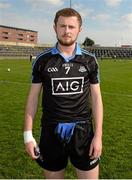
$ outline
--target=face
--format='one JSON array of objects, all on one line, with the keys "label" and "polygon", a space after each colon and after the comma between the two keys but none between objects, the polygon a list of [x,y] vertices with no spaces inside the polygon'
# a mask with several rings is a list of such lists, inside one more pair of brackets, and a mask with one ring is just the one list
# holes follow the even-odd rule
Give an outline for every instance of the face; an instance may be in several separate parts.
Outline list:
[{"label": "face", "polygon": [[76,19],[78,18],[74,16],[70,17],[66,17],[60,16],[58,19],[57,23],[54,27],[56,33],[57,39],[60,44],[64,46],[70,46],[76,42],[78,35],[81,30],[78,19]]}]

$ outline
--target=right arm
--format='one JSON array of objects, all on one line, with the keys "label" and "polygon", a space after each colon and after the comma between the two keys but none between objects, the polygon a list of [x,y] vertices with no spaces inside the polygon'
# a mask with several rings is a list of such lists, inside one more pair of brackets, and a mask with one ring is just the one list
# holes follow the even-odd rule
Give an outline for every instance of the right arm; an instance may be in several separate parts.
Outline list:
[{"label": "right arm", "polygon": [[[32,131],[33,125],[33,121],[37,110],[38,104],[39,95],[41,90],[42,84],[43,83],[35,83],[31,85],[30,91],[28,97],[26,106],[25,111],[25,117],[24,128],[24,132],[31,131]],[[34,153],[34,149],[35,145],[34,145],[33,141],[29,141],[31,142],[25,143],[25,147],[26,151],[31,157],[33,159],[37,158],[36,157]]]}]

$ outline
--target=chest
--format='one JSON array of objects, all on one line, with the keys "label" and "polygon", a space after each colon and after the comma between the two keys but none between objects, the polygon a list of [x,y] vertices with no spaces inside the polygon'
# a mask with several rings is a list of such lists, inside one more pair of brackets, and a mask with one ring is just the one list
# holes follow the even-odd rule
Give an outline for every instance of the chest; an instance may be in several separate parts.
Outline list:
[{"label": "chest", "polygon": [[71,61],[73,62],[68,62],[52,60],[46,63],[44,67],[43,67],[41,71],[41,75],[43,79],[48,79],[48,80],[52,78],[69,78],[84,77],[88,76],[88,69],[85,63],[84,62],[80,63],[82,62]]},{"label": "chest", "polygon": [[43,80],[43,83],[44,87],[50,91],[52,91],[52,95],[66,95],[82,93],[83,91],[84,86],[89,83],[89,73],[86,65],[84,64],[86,63],[72,62],[68,62],[53,61],[49,61],[41,71],[41,75]]}]

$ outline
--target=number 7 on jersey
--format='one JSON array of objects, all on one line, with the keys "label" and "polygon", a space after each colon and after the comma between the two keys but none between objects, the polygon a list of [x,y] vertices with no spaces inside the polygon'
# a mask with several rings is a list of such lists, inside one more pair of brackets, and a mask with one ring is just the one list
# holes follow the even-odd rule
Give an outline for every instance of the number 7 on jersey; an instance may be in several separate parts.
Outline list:
[{"label": "number 7 on jersey", "polygon": [[69,65],[68,67],[65,67],[66,73],[64,74],[68,74],[70,69]]}]

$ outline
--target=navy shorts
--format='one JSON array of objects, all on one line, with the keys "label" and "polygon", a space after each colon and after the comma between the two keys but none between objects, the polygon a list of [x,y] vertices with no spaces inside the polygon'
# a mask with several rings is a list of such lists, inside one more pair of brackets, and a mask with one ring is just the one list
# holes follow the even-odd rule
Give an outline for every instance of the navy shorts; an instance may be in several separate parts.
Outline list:
[{"label": "navy shorts", "polygon": [[43,162],[42,161],[40,164],[38,160],[38,164],[45,169],[51,171],[58,171],[63,169],[66,168],[68,161],[69,158],[73,166],[81,170],[90,170],[96,167],[99,163],[99,158],[97,159],[90,159],[89,154],[89,150],[90,146],[93,136],[93,130],[91,122],[87,122],[85,123],[78,123],[75,128],[71,139],[69,143],[67,143],[61,142],[57,135],[55,133],[55,129],[57,125],[58,124],[45,124],[42,128],[41,134],[39,147],[40,149],[41,158]]}]

